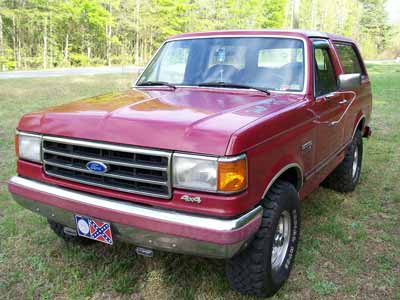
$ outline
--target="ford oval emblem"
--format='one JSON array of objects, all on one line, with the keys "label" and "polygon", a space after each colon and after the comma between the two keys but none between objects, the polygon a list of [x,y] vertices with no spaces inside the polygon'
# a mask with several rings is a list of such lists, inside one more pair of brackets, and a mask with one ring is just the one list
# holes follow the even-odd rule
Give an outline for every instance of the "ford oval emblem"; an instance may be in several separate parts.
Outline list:
[{"label": "ford oval emblem", "polygon": [[106,173],[109,169],[109,167],[105,164],[101,162],[95,161],[91,161],[86,164],[86,168],[91,171],[98,173]]}]

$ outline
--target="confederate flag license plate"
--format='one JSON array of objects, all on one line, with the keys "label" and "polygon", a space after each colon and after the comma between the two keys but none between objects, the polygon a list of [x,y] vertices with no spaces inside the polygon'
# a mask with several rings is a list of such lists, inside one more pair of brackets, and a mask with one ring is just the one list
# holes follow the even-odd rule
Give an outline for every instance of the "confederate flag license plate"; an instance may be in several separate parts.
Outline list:
[{"label": "confederate flag license plate", "polygon": [[109,223],[93,219],[85,216],[75,215],[76,228],[78,235],[87,238],[102,242],[111,245],[113,244],[113,240],[112,235],[111,228]]}]

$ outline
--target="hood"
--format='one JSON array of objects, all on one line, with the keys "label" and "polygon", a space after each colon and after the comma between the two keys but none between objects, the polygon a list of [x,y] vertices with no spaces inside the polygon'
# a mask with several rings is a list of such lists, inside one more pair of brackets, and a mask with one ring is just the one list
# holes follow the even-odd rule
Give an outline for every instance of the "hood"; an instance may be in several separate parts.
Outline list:
[{"label": "hood", "polygon": [[272,96],[257,91],[211,88],[178,88],[174,90],[167,88],[140,88],[118,93],[107,94],[77,101],[67,104],[25,115],[21,120],[18,129],[22,131],[28,131],[51,135],[145,147],[217,155],[224,155],[231,136],[235,131],[259,118],[277,111],[293,103],[302,96],[283,94]]}]

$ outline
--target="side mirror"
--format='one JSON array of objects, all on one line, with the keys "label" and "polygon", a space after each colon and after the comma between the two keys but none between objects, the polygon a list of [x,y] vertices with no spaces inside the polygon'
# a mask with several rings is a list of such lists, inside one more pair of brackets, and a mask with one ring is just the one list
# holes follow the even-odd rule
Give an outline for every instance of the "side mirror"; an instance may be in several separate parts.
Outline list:
[{"label": "side mirror", "polygon": [[338,86],[340,90],[352,90],[360,86],[361,84],[361,74],[357,73],[353,73],[355,74],[343,74],[339,75],[338,80]]}]

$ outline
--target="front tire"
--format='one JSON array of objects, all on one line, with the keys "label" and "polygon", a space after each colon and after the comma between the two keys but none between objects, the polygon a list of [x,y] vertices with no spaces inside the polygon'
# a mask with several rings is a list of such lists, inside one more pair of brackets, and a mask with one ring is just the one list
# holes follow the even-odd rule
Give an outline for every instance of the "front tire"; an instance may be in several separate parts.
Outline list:
[{"label": "front tire", "polygon": [[299,199],[297,191],[293,185],[285,181],[278,180],[271,188],[262,202],[264,208],[262,222],[259,229],[250,245],[240,253],[228,261],[226,269],[229,282],[233,289],[243,294],[249,294],[261,297],[272,296],[278,291],[288,278],[293,264],[299,238],[300,222]]},{"label": "front tire", "polygon": [[361,132],[360,130],[357,130],[352,141],[346,149],[345,158],[339,165],[325,180],[322,185],[325,187],[332,189],[339,192],[345,193],[354,191],[355,188],[359,181],[361,170],[362,165],[363,149],[363,144]]}]

